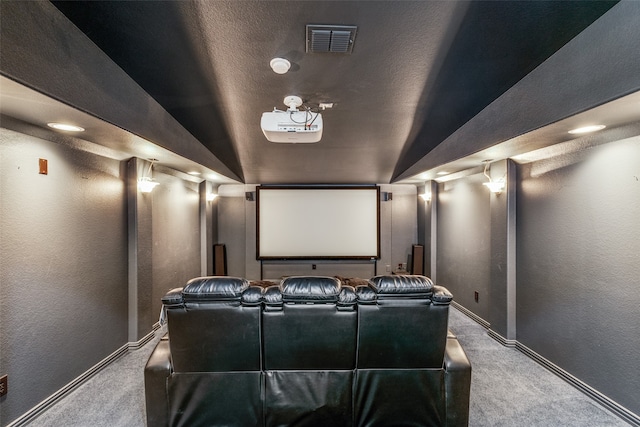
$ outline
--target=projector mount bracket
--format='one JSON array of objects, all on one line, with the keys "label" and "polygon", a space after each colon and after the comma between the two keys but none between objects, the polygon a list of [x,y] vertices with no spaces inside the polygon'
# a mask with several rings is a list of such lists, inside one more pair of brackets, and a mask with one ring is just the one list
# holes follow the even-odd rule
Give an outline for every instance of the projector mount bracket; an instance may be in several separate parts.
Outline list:
[{"label": "projector mount bracket", "polygon": [[289,107],[287,111],[298,111],[298,107],[302,105],[302,100],[300,97],[296,96],[286,96],[283,101],[286,106]]}]

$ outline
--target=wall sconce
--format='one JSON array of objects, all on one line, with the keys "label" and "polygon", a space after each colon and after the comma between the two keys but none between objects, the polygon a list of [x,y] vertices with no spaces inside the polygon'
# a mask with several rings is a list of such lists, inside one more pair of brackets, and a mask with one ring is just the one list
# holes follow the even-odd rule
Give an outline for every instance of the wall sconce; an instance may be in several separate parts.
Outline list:
[{"label": "wall sconce", "polygon": [[490,161],[485,161],[484,174],[489,180],[489,181],[482,184],[487,187],[492,193],[499,194],[504,190],[506,184],[505,177],[499,179],[494,181],[487,173],[487,168]]},{"label": "wall sconce", "polygon": [[143,193],[149,193],[153,191],[153,190],[159,183],[153,180],[151,176],[152,169],[153,163],[157,161],[157,159],[149,159],[151,163],[150,164],[148,172],[147,171],[148,176],[143,176],[138,179],[138,189]]},{"label": "wall sconce", "polygon": [[214,201],[218,196],[217,194],[213,193],[208,193],[206,196],[206,200],[210,202]]},{"label": "wall sconce", "polygon": [[425,202],[427,202],[431,201],[431,193],[425,193],[427,192],[418,195],[421,197]]},{"label": "wall sconce", "polygon": [[499,194],[504,190],[506,184],[502,179],[497,181],[492,181],[483,183],[483,186],[484,185],[489,188],[490,192],[494,193]]},{"label": "wall sconce", "polygon": [[138,189],[143,193],[150,193],[159,183],[152,180],[152,178],[147,177],[143,177],[138,180]]}]

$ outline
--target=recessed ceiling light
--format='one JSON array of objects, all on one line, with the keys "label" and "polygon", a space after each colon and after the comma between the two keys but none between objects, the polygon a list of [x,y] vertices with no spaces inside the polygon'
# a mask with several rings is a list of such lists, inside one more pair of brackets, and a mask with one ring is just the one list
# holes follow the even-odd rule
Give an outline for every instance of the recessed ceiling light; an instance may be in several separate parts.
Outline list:
[{"label": "recessed ceiling light", "polygon": [[446,171],[440,171],[436,173],[438,174],[436,175],[441,176],[446,175],[450,173]]},{"label": "recessed ceiling light", "polygon": [[188,173],[188,174],[196,176],[201,175],[201,173],[196,171],[191,171],[189,172]]},{"label": "recessed ceiling light", "polygon": [[586,126],[570,130],[568,133],[573,134],[580,134],[593,132],[601,130],[605,128],[607,126],[603,125],[589,125],[591,126]]},{"label": "recessed ceiling light", "polygon": [[63,123],[51,122],[53,123],[47,123],[48,126],[55,129],[60,130],[66,131],[77,132],[85,131],[85,129],[79,126]]}]

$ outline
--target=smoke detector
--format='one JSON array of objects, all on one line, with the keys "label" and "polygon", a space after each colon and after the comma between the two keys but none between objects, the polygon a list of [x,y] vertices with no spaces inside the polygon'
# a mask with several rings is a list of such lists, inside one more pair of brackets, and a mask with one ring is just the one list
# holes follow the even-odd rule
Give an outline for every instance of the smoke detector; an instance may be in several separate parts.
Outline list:
[{"label": "smoke detector", "polygon": [[291,62],[286,59],[276,57],[278,58],[273,58],[270,62],[270,66],[275,73],[280,74],[284,74],[288,72],[291,66]]}]

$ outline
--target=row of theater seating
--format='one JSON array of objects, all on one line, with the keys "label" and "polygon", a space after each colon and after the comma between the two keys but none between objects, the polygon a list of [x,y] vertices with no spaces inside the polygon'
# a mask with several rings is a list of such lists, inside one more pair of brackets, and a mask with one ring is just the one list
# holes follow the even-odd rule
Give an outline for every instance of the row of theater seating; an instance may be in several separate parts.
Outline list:
[{"label": "row of theater seating", "polygon": [[424,276],[377,276],[355,288],[334,277],[286,277],[279,285],[268,287],[252,286],[245,278],[207,277],[193,279],[185,287],[170,291],[162,300],[169,331],[152,353],[145,368],[145,385],[148,426],[375,426],[465,426],[468,422],[471,366],[457,339],[447,329],[451,293]]}]

